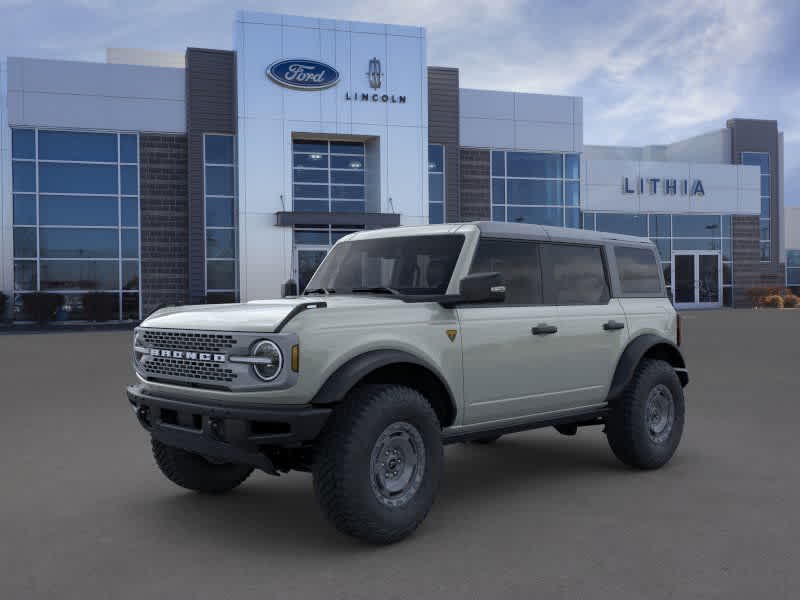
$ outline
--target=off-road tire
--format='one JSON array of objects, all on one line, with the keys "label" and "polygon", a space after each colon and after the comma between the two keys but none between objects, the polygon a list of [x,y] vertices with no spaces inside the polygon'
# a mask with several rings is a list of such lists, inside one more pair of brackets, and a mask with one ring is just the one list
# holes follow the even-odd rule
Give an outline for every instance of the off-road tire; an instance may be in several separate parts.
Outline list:
[{"label": "off-road tire", "polygon": [[151,438],[153,455],[160,470],[169,480],[181,487],[202,493],[217,494],[232,490],[245,481],[252,472],[253,468],[245,465],[227,464],[218,464],[210,462],[201,456],[184,450],[169,446]]},{"label": "off-road tire", "polygon": [[[656,469],[667,463],[673,455],[680,441],[684,427],[685,407],[683,389],[676,373],[671,365],[664,361],[645,359],[638,366],[631,381],[618,398],[612,400],[606,426],[606,433],[609,444],[613,452],[620,461],[632,467],[642,469]],[[671,393],[673,411],[671,428],[663,440],[655,440],[650,432],[650,425],[648,419],[648,398],[661,385]]]},{"label": "off-road tire", "polygon": [[[324,515],[343,533],[374,544],[386,544],[398,541],[411,534],[425,518],[433,504],[442,474],[443,450],[440,424],[436,414],[425,397],[412,388],[391,384],[368,384],[355,387],[342,403],[336,406],[317,442],[314,453],[313,474],[315,493]],[[415,489],[400,505],[388,506],[377,490],[374,456],[388,428],[409,426],[418,434],[424,448],[419,454],[424,457],[424,467],[412,472],[420,474]]]}]

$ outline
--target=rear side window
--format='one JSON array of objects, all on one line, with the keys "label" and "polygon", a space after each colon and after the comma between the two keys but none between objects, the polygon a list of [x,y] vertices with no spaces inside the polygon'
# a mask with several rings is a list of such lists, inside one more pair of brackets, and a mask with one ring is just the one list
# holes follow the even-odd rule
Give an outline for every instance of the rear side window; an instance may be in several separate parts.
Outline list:
[{"label": "rear side window", "polygon": [[541,257],[545,304],[560,305],[583,305],[606,304],[611,298],[601,248],[597,247],[566,244],[541,244]]},{"label": "rear side window", "polygon": [[659,272],[659,267],[653,250],[643,248],[615,247],[614,251],[620,279],[622,293],[628,295],[645,294],[650,295],[663,293]]},{"label": "rear side window", "polygon": [[474,273],[499,272],[506,286],[506,296],[505,303],[512,305],[537,305],[542,303],[541,271],[536,243],[531,242],[482,238],[479,243],[470,272]]}]

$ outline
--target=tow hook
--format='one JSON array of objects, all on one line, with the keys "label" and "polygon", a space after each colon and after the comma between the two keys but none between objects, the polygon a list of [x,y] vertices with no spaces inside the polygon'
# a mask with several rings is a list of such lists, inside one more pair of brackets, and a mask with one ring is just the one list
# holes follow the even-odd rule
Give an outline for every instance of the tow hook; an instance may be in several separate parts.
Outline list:
[{"label": "tow hook", "polygon": [[145,406],[140,406],[135,408],[135,412],[136,416],[139,421],[143,426],[148,428],[151,426],[150,417],[149,407]]},{"label": "tow hook", "polygon": [[224,441],[224,430],[222,421],[219,419],[214,417],[210,417],[208,421],[209,426],[209,430],[212,437],[220,441]]}]

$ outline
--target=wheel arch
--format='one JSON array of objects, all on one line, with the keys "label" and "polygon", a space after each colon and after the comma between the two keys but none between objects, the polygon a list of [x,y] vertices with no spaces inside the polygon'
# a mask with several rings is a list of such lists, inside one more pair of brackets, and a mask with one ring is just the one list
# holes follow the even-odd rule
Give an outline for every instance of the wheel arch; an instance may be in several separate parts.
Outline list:
[{"label": "wheel arch", "polygon": [[654,334],[645,334],[637,337],[629,343],[623,352],[617,364],[608,395],[609,400],[619,396],[631,380],[639,363],[644,359],[650,359],[663,360],[671,365],[675,369],[682,386],[688,385],[689,379],[684,358],[678,347],[668,339]]},{"label": "wheel arch", "polygon": [[457,411],[454,395],[446,381],[428,362],[407,352],[399,350],[375,350],[356,356],[340,367],[326,380],[312,400],[312,405],[327,406],[341,402],[354,387],[361,383],[396,383],[417,389],[431,404],[443,428],[451,425],[455,422]]}]

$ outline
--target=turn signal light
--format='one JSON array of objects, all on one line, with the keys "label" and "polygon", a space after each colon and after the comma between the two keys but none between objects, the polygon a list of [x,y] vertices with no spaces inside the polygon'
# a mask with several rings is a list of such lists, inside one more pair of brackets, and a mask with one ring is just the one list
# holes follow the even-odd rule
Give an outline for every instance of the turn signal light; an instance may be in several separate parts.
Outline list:
[{"label": "turn signal light", "polygon": [[291,368],[293,372],[299,372],[299,345],[293,345],[291,349]]}]

